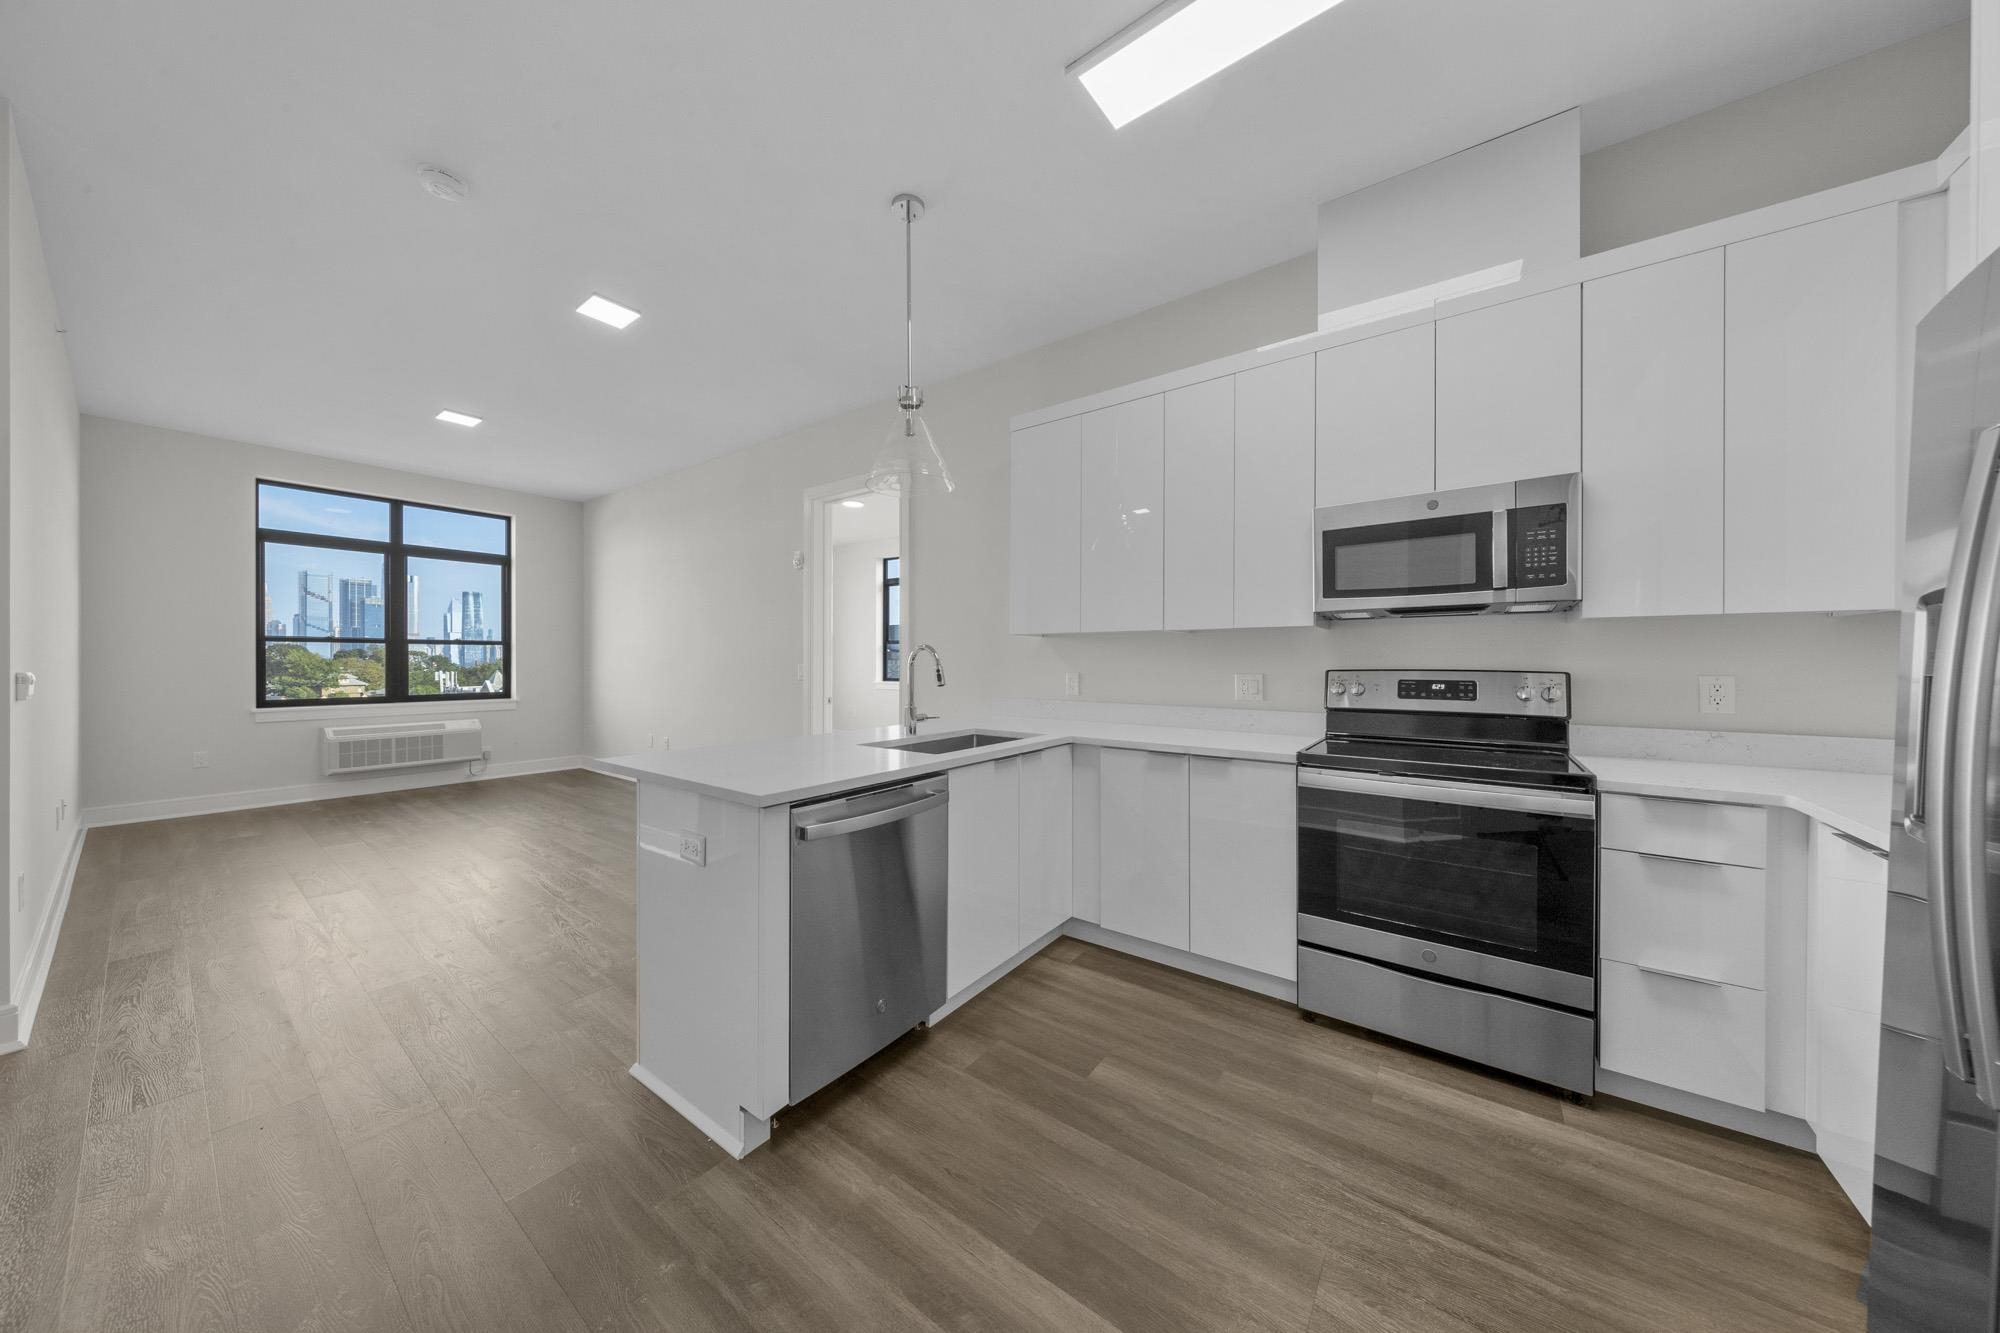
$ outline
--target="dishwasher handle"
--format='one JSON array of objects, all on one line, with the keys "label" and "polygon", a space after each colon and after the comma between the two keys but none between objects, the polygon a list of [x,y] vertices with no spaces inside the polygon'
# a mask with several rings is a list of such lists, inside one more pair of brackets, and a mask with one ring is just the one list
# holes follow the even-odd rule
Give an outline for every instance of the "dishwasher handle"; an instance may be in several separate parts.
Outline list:
[{"label": "dishwasher handle", "polygon": [[796,824],[796,836],[803,841],[811,841],[863,831],[903,820],[946,804],[948,797],[946,792],[934,792],[860,815],[832,818]]}]

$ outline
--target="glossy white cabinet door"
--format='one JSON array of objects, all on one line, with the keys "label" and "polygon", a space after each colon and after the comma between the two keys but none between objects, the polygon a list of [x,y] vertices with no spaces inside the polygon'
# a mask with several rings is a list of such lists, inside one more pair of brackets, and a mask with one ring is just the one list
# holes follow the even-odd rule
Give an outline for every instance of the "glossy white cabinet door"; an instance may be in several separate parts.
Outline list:
[{"label": "glossy white cabinet door", "polygon": [[1158,394],[1087,413],[1081,416],[1082,630],[1086,632],[1163,629],[1163,396]]},{"label": "glossy white cabinet door", "polygon": [[1312,568],[1315,402],[1315,358],[1304,356],[1243,372],[1235,377],[1236,414],[1234,556],[1234,624],[1239,627],[1296,626],[1313,624]]},{"label": "glossy white cabinet door", "polygon": [[1721,614],[1723,602],[1724,438],[1724,254],[1718,248],[1598,279],[1583,288],[1583,564],[1585,617]]},{"label": "glossy white cabinet door", "polygon": [[950,770],[949,779],[947,882],[947,993],[953,996],[1011,957],[1019,949],[1020,760],[1007,758]]},{"label": "glossy white cabinet door", "polygon": [[1071,918],[1073,870],[1072,799],[1072,747],[1062,746],[1019,756],[1019,919],[1016,947],[1021,948]]},{"label": "glossy white cabinet door", "polygon": [[1013,432],[1010,501],[1011,632],[1015,634],[1075,633],[1081,628],[1080,417],[1073,417]]},{"label": "glossy white cabinet door", "polygon": [[1295,771],[1292,765],[1195,757],[1189,761],[1189,945],[1192,953],[1286,979],[1295,979],[1297,954],[1296,803]]},{"label": "glossy white cabinet door", "polygon": [[1759,1111],[1766,1109],[1766,996],[1763,991],[1675,976],[1607,959],[1600,961],[1600,1063],[1607,1069]]},{"label": "glossy white cabinet door", "polygon": [[1579,289],[1573,285],[1441,320],[1436,324],[1436,488],[1457,489],[1581,470],[1581,326]]},{"label": "glossy white cabinet door", "polygon": [[1234,570],[1236,379],[1231,375],[1167,392],[1164,396],[1164,495],[1167,520],[1164,533],[1164,628],[1171,630],[1228,628],[1234,619]]},{"label": "glossy white cabinet door", "polygon": [[1101,925],[1109,929],[1185,951],[1189,946],[1189,757],[1106,747],[1099,757]]},{"label": "glossy white cabinet door", "polygon": [[1420,494],[1436,489],[1436,325],[1428,323],[1317,353],[1316,504],[1321,507]]},{"label": "glossy white cabinet door", "polygon": [[1600,955],[1606,959],[1759,990],[1766,986],[1766,874],[1760,869],[1605,849],[1600,857]]},{"label": "glossy white cabinet door", "polygon": [[1727,248],[1725,609],[1731,613],[1882,609],[1895,606],[1898,399],[1899,207],[1888,204],[1733,244]]}]

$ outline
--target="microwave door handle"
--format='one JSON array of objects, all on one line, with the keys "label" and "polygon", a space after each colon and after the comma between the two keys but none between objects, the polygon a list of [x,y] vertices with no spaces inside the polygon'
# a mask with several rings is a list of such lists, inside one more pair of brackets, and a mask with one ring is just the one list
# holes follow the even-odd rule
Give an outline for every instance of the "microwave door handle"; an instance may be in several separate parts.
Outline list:
[{"label": "microwave door handle", "polygon": [[1968,1034],[1959,975],[1953,842],[1954,804],[1951,798],[1962,680],[1961,640],[1972,589],[1976,550],[1983,544],[1993,498],[1996,448],[2000,448],[2000,426],[1983,431],[1978,439],[1939,613],[1928,714],[1921,741],[1923,807],[1913,832],[1924,854],[1934,968],[1947,1039],[1940,1043],[1946,1070],[1961,1081],[1970,1081],[1973,1072],[1966,1051]]},{"label": "microwave door handle", "polygon": [[1496,590],[1503,590],[1511,587],[1511,574],[1509,556],[1509,510],[1496,508],[1491,515],[1491,553],[1492,587]]}]

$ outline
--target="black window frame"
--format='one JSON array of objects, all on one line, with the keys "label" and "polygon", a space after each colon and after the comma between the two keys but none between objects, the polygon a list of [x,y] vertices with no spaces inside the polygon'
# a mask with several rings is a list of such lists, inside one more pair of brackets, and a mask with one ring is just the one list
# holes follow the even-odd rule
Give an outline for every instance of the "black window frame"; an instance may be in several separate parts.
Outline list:
[{"label": "black window frame", "polygon": [[[510,700],[514,698],[513,516],[464,507],[343,490],[262,476],[254,480],[251,497],[255,531],[254,607],[256,620],[254,685],[257,709],[362,707],[392,704],[469,702],[483,700]],[[502,689],[412,695],[409,691],[410,644],[428,645],[446,640],[410,635],[407,596],[408,562],[413,558],[494,565],[499,569],[502,634],[496,639],[450,641],[461,646],[497,648],[502,656]],[[380,555],[384,561],[383,638],[272,634],[266,615],[266,547],[272,543]],[[274,643],[381,645],[384,650],[384,690],[380,696],[266,699],[267,648]],[[386,542],[262,526],[261,488],[266,485],[350,500],[389,505],[389,536]],[[410,507],[499,520],[505,525],[505,551],[499,554],[403,542],[404,509]]]},{"label": "black window frame", "polygon": [[[900,606],[897,620],[892,622],[889,614],[890,588],[900,589],[900,555],[881,557],[878,600],[879,618],[879,633],[882,655],[880,684],[901,683],[901,641]],[[898,631],[892,652],[889,630],[893,622]],[[897,563],[896,576],[889,575],[888,566],[893,561]]]}]

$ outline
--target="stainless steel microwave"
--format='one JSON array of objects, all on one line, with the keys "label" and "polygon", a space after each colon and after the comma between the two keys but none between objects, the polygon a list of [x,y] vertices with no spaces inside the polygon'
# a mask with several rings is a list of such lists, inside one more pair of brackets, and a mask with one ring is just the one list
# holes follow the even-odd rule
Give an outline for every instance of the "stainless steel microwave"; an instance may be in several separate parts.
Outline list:
[{"label": "stainless steel microwave", "polygon": [[1326,620],[1558,611],[1581,601],[1580,569],[1581,478],[1577,473],[1317,509],[1314,582],[1317,616]]}]

